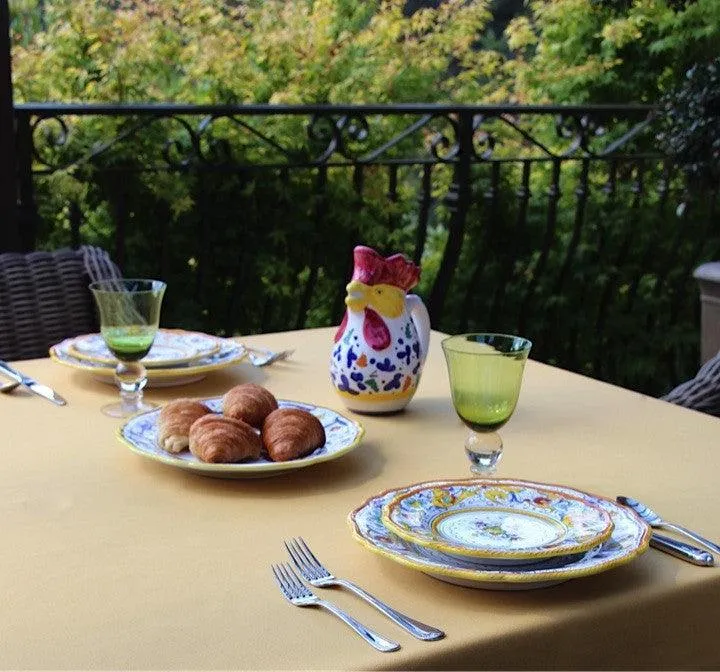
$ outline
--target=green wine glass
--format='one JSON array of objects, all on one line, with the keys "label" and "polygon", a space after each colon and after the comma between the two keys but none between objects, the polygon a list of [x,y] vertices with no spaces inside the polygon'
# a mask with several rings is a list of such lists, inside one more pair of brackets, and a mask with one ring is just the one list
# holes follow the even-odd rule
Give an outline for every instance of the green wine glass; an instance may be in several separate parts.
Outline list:
[{"label": "green wine glass", "polygon": [[488,333],[474,333],[448,337],[441,342],[447,364],[454,408],[461,419],[470,430],[464,446],[471,465],[471,471],[482,476],[493,475],[502,456],[503,444],[497,430],[507,422],[515,410],[519,396],[525,365],[532,346],[531,341],[518,336]]},{"label": "green wine glass", "polygon": [[166,286],[163,281],[147,279],[111,279],[91,283],[89,287],[94,297],[99,313],[101,334],[106,345],[118,361],[115,371],[115,378],[120,390],[120,401],[104,406],[102,412],[112,417],[125,418],[156,406],[143,400],[143,390],[147,383],[147,372],[141,361],[150,351],[158,330],[161,306]]}]

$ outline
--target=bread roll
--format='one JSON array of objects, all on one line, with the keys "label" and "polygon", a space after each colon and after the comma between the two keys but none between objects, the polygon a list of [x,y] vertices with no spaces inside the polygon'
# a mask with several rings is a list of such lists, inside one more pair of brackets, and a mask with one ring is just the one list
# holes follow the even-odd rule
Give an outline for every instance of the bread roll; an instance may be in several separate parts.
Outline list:
[{"label": "bread roll", "polygon": [[190,429],[189,438],[189,448],[193,455],[203,462],[214,463],[233,463],[249,459],[259,459],[262,449],[262,442],[257,432],[250,426],[242,421],[214,414],[210,414],[202,417],[195,421]]},{"label": "bread roll", "polygon": [[306,455],[325,444],[326,438],[323,424],[313,415],[305,410],[293,408],[281,408],[270,413],[264,421],[262,431],[262,439],[263,445],[271,460],[278,462],[292,460]]},{"label": "bread roll", "polygon": [[199,418],[211,412],[209,408],[200,402],[192,399],[180,399],[169,402],[161,409],[158,422],[158,443],[160,448],[170,453],[177,454],[188,448],[189,444],[189,433],[191,425]]},{"label": "bread roll", "polygon": [[265,388],[253,383],[245,383],[232,388],[223,396],[223,415],[240,420],[260,430],[266,417],[274,410],[278,408],[278,402],[272,393]]}]

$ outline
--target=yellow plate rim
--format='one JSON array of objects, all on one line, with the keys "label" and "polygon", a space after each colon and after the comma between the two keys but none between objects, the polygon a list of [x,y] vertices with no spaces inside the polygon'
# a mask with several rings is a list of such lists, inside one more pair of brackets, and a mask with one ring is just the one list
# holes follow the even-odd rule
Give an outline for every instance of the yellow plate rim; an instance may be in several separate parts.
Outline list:
[{"label": "yellow plate rim", "polygon": [[[226,368],[242,362],[247,356],[247,349],[241,343],[237,343],[238,349],[238,355],[232,359],[222,362],[179,368],[146,368],[148,380],[167,378],[183,378]],[[56,352],[57,344],[50,348],[49,353],[51,360],[68,367],[104,377],[114,377],[114,368],[108,367],[101,367],[66,361],[59,357]]]},{"label": "yellow plate rim", "polygon": [[[221,339],[213,335],[191,330],[166,328],[161,328],[157,331],[172,334],[182,333],[185,334],[194,334],[204,336],[215,341],[214,347],[208,350],[201,351],[200,354],[169,360],[155,360],[144,364],[147,370],[159,368],[165,368],[169,365],[176,365],[185,364],[212,356],[219,352],[222,346]],[[87,361],[108,366],[115,366],[118,360],[112,358],[96,357],[89,355],[78,350],[74,346],[75,340],[97,335],[96,333],[87,333],[74,337],[68,345],[68,352],[75,358],[82,361]]]},{"label": "yellow plate rim", "polygon": [[[571,499],[581,502],[590,508],[600,511],[607,520],[604,529],[589,541],[581,542],[560,548],[552,547],[541,550],[518,551],[502,550],[476,550],[425,538],[404,529],[390,518],[391,512],[404,499],[433,486],[424,486],[414,487],[399,494],[383,507],[381,517],[383,525],[399,537],[416,545],[425,547],[442,553],[477,558],[488,558],[512,560],[533,559],[541,559],[585,552],[606,541],[612,535],[614,524],[608,513],[600,507],[587,502],[583,497],[569,495],[552,490],[551,483],[546,488],[539,484],[529,486],[537,490],[560,494]],[[467,485],[487,485],[493,487],[501,487],[517,482],[510,479],[480,478]],[[588,495],[576,490],[579,494]],[[454,484],[451,480],[448,484]]]},{"label": "yellow plate rim", "polygon": [[[195,473],[210,473],[214,475],[226,474],[231,475],[267,473],[281,473],[287,471],[299,469],[336,459],[350,452],[360,444],[365,434],[365,428],[361,423],[342,414],[330,408],[296,400],[278,399],[278,402],[286,401],[293,402],[332,412],[357,428],[358,432],[354,441],[333,453],[284,462],[238,463],[217,464],[183,460],[174,457],[170,454],[150,453],[140,449],[125,438],[122,433],[127,424],[133,419],[148,413],[157,412],[157,409],[141,412],[127,419],[116,431],[116,438],[136,454],[154,461]],[[203,402],[217,397],[209,397],[197,400]]]},{"label": "yellow plate rim", "polygon": [[[652,533],[651,527],[631,511],[627,511],[645,529],[637,548],[628,554],[608,562],[602,566],[588,567],[584,569],[575,569],[559,568],[547,571],[552,572],[539,577],[531,572],[510,572],[499,570],[491,572],[473,569],[435,567],[429,568],[404,556],[380,549],[366,539],[359,531],[354,516],[371,501],[384,496],[399,488],[389,488],[383,492],[370,497],[362,504],[351,511],[346,519],[355,540],[372,552],[395,562],[424,573],[465,580],[475,583],[535,583],[539,581],[562,581],[589,576],[605,572],[620,566],[627,564],[647,551]],[[618,506],[611,498],[592,495],[598,499],[602,499]],[[570,487],[557,485],[558,488],[564,488],[585,494],[590,494]],[[520,484],[532,484],[533,482],[520,479],[511,479]],[[431,483],[446,483],[457,482],[451,479]]]}]

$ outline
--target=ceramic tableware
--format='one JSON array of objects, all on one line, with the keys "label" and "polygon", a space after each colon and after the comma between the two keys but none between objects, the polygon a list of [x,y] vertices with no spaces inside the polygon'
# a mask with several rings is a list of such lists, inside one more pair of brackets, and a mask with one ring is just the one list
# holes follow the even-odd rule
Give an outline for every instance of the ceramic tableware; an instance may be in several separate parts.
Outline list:
[{"label": "ceramic tableware", "polygon": [[399,253],[386,258],[369,247],[357,246],[354,250],[354,269],[351,282],[347,285],[346,312],[335,337],[330,360],[330,374],[333,386],[347,408],[357,412],[374,414],[399,411],[409,403],[417,389],[429,346],[430,326],[428,311],[419,297],[407,292],[419,282],[420,268]]},{"label": "ceramic tableware", "polygon": [[[221,342],[219,338],[199,332],[176,329],[159,329],[148,354],[141,360],[146,368],[167,368],[192,362],[212,356],[220,350]],[[104,364],[108,366],[115,366],[117,360],[107,346],[101,334],[94,333],[79,336],[72,339],[68,347],[69,352],[77,359]]]},{"label": "ceramic tableware", "polygon": [[[149,387],[166,387],[190,384],[204,379],[208,373],[234,366],[243,361],[247,355],[247,351],[242,345],[231,339],[220,339],[220,351],[210,356],[187,364],[166,368],[148,368],[147,373]],[[70,348],[73,339],[66,339],[50,348],[49,354],[52,360],[74,369],[87,372],[99,381],[114,384],[114,368],[104,364],[81,360],[72,355]]]},{"label": "ceramic tableware", "polygon": [[610,516],[603,508],[583,497],[574,496],[535,484],[519,484],[515,481],[484,479],[471,482],[462,481],[425,485],[400,493],[382,508],[382,523],[398,536],[419,546],[429,548],[454,558],[466,559],[470,558],[490,564],[529,564],[545,558],[581,553],[597,546],[611,536],[613,525]]},{"label": "ceramic tableware", "polygon": [[[365,429],[357,422],[349,419],[330,409],[296,401],[278,400],[280,408],[298,408],[306,410],[318,417],[325,429],[326,443],[305,457],[285,462],[274,462],[264,458],[255,461],[229,464],[206,463],[199,460],[188,451],[177,454],[170,454],[158,447],[158,424],[160,409],[137,415],[126,422],[118,431],[118,438],[135,453],[143,457],[160,463],[206,476],[237,479],[273,476],[338,458],[360,445]],[[207,405],[213,412],[222,412],[222,397],[198,400]]]},{"label": "ceramic tableware", "polygon": [[[431,549],[416,545],[399,537],[387,529],[382,521],[382,508],[404,490],[411,488],[391,489],[371,498],[349,514],[348,521],[354,538],[367,549],[383,557],[446,582],[476,588],[499,590],[524,590],[550,586],[572,579],[590,576],[629,563],[647,550],[651,534],[651,528],[631,511],[610,500],[562,486],[552,486],[555,491],[573,496],[587,497],[589,501],[601,507],[609,514],[614,526],[611,536],[596,549],[584,553],[568,562],[563,558],[549,558],[530,565],[511,567],[485,566],[448,557]],[[533,485],[526,481],[515,481],[520,486]],[[437,481],[438,485],[448,481]]]}]

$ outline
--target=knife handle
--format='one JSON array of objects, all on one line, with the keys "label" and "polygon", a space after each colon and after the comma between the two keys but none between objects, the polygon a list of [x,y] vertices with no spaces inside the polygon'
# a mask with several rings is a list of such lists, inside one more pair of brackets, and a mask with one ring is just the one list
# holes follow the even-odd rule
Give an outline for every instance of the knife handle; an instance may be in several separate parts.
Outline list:
[{"label": "knife handle", "polygon": [[13,368],[8,364],[4,361],[0,360],[0,370],[21,384],[25,384],[27,380],[25,376],[18,371]]},{"label": "knife handle", "polygon": [[650,546],[691,563],[700,566],[714,566],[714,556],[708,552],[702,549],[666,536],[655,533],[653,533],[650,542]]}]

